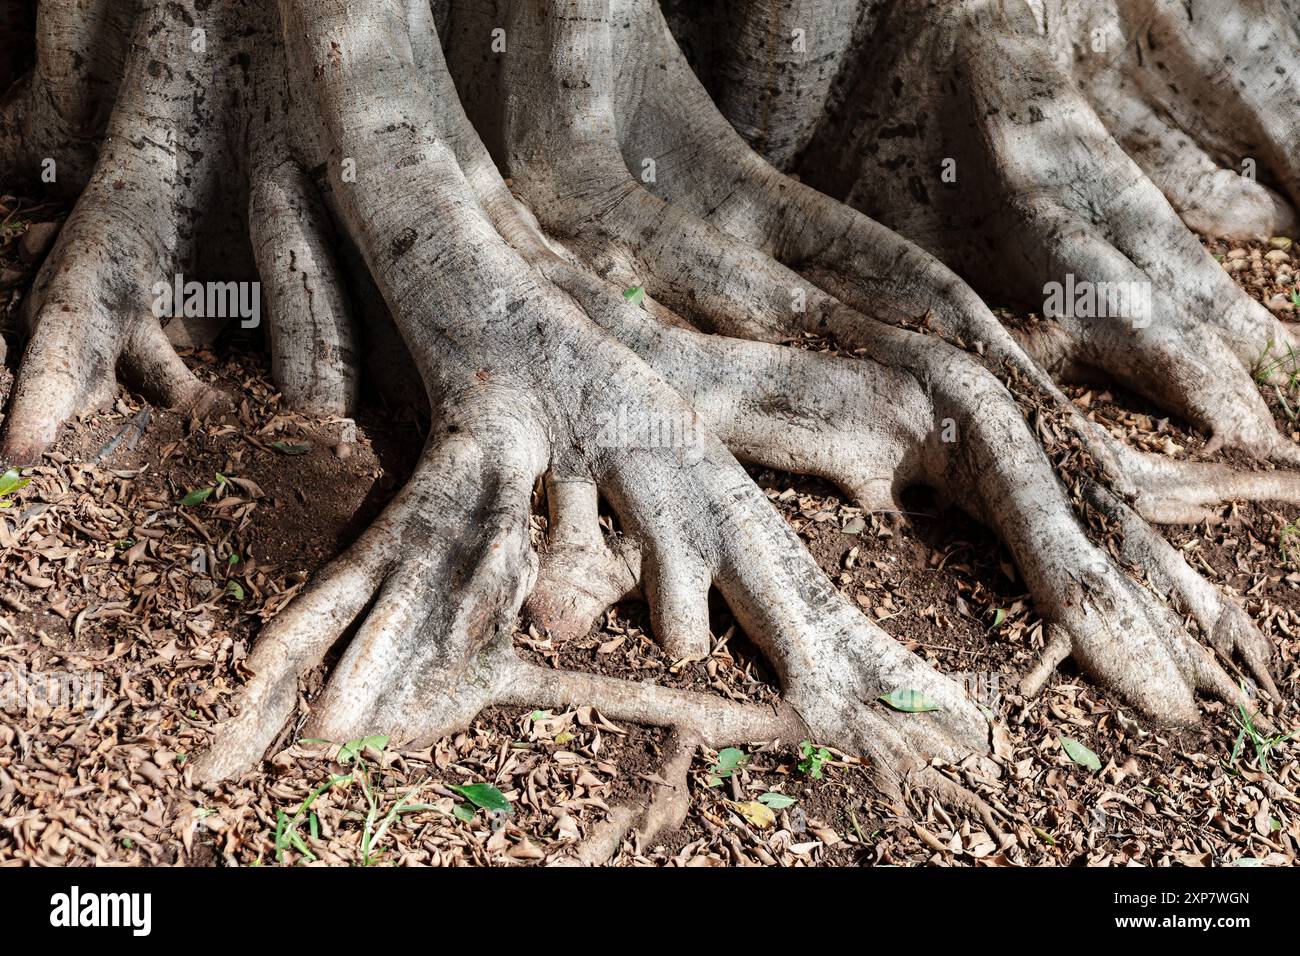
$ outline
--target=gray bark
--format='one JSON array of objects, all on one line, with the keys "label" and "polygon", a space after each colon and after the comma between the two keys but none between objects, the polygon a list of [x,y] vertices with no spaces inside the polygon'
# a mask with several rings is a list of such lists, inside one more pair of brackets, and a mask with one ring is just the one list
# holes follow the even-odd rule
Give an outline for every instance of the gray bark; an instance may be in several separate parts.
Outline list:
[{"label": "gray bark", "polygon": [[[1213,443],[1288,465],[1300,460],[1296,445],[1279,434],[1250,374],[1262,354],[1295,348],[1295,331],[1241,291],[1201,247],[1191,230],[1229,236],[1286,234],[1296,227],[1300,39],[1294,16],[1275,0],[1231,2],[962,0],[955,3],[861,4],[859,16],[870,22],[836,65],[802,60],[809,79],[833,72],[839,78],[798,157],[768,151],[812,185],[879,220],[934,254],[995,300],[1041,312],[1050,282],[1133,283],[1151,288],[1150,314],[1100,320],[1063,317],[1017,337],[1040,365],[1060,373],[1081,367],[1110,377],[1214,436]],[[720,91],[720,103],[741,102],[766,89],[766,58],[745,33],[734,36],[733,89]],[[814,24],[824,15],[820,0],[799,0],[783,16]],[[740,110],[734,120],[744,132],[749,115]],[[688,34],[702,26],[687,19],[681,28]]]},{"label": "gray bark", "polygon": [[[1195,520],[1228,496],[1300,501],[1297,475],[1162,460],[1128,450],[1081,418],[1049,374],[1077,359],[1137,384],[1159,367],[1145,391],[1257,457],[1294,462],[1300,455],[1277,434],[1243,363],[1248,345],[1290,332],[1206,269],[1172,289],[1172,263],[1204,263],[1157,184],[1161,160],[1131,161],[1089,97],[1115,104],[1107,76],[1143,88],[1130,65],[1086,73],[1070,57],[1070,40],[1092,20],[994,3],[862,5],[840,0],[744,4],[738,60],[712,62],[715,105],[652,0],[477,0],[473,2],[283,0],[275,7],[216,0],[207,4],[141,3],[123,60],[97,161],[28,306],[34,327],[2,438],[6,459],[32,461],[65,418],[108,397],[115,365],[138,375],[163,403],[201,398],[140,293],[179,267],[213,274],[212,249],[239,250],[225,272],[255,268],[265,286],[274,377],[295,406],[338,415],[352,408],[363,371],[360,342],[384,343],[384,371],[415,368],[432,421],[416,473],[381,517],[258,637],[239,706],[194,772],[212,782],[251,766],[295,711],[299,680],[348,629],[356,629],[311,714],[307,735],[338,740],[378,732],[417,743],[462,725],[488,704],[591,703],[612,717],[677,726],[681,748],[751,739],[809,737],[869,755],[885,786],[920,785],[987,817],[987,809],[937,768],[988,755],[989,722],[958,685],[906,651],[837,593],[740,462],[822,476],[869,510],[895,510],[907,485],[930,484],[1004,539],[1048,626],[1048,643],[1024,687],[1034,692],[1066,654],[1154,718],[1194,722],[1197,692],[1241,701],[1236,683],[1197,635],[1246,666],[1269,691],[1270,643],[1238,606],[1199,577],[1147,522]],[[650,603],[655,635],[674,657],[707,654],[709,588],[716,586],[780,678],[784,704],[772,711],[613,678],[540,669],[514,655],[511,636],[521,610],[559,640],[584,631],[609,604],[637,591]],[[1158,282],[1157,321],[1145,328],[1067,322],[1035,339],[1006,330],[945,258],[1020,289],[1064,271]],[[0,120],[0,161],[20,164],[27,131],[93,131],[97,106],[73,90],[80,112],[34,105],[30,90],[87,87],[87,75],[38,60]],[[1200,222],[1253,222],[1289,211],[1281,193],[1260,193],[1225,219],[1206,218],[1230,192],[1197,187]],[[1150,581],[1138,581],[1097,542],[1080,516],[1091,507],[1122,527],[1125,562],[1148,565]],[[552,522],[540,560],[529,544],[530,495],[545,476]],[[669,826],[680,806],[616,813],[610,833]],[[875,701],[900,686],[922,691],[940,710],[899,715]],[[918,178],[948,153],[959,156],[961,200]],[[774,159],[807,171],[841,142],[813,189],[761,159],[737,129]],[[785,344],[808,333],[833,336],[844,354],[814,354]],[[1250,139],[1275,166],[1290,161],[1272,125]],[[621,423],[675,429],[669,443],[640,441]],[[1061,483],[1070,453],[1094,463],[1083,482]],[[596,519],[603,495],[624,533],[607,540]],[[90,44],[105,27],[88,13],[70,21]],[[810,17],[806,54],[779,48]],[[196,26],[209,32],[207,56],[186,43]],[[1179,54],[1179,71],[1199,69],[1195,45]],[[644,309],[622,296],[633,285],[648,291]],[[678,32],[690,37],[689,11],[676,7]],[[1021,402],[1051,429],[1031,429]],[[374,289],[356,309],[348,289]],[[1211,320],[1206,302],[1230,303]]]}]

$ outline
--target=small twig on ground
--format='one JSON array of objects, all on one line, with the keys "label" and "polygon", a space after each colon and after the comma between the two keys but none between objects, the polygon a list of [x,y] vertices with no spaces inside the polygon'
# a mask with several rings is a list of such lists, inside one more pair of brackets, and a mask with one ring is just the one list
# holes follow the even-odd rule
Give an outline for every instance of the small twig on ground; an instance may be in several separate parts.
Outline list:
[{"label": "small twig on ground", "polygon": [[147,405],[121,427],[117,433],[96,455],[94,460],[97,464],[107,459],[115,452],[123,440],[127,438],[127,449],[131,450],[135,447],[148,425],[150,418],[150,410]]}]

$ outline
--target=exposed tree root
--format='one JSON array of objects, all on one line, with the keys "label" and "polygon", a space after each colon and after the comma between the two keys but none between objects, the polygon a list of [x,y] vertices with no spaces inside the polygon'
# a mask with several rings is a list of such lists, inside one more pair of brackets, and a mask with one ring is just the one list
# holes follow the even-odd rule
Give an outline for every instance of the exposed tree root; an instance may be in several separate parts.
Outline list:
[{"label": "exposed tree root", "polygon": [[[1044,617],[1058,624],[1079,664],[1154,717],[1182,723],[1196,720],[1196,691],[1237,700],[1238,688],[1150,592],[1131,581],[1086,535],[1032,433],[1005,389],[979,363],[941,342],[867,319],[757,249],[645,189],[629,172],[624,157],[645,154],[639,122],[616,124],[615,115],[640,117],[639,101],[613,102],[614,37],[631,36],[625,55],[654,48],[653,36],[666,36],[653,4],[624,4],[617,23],[631,22],[632,29],[618,30],[599,2],[576,18],[547,17],[527,6],[511,9],[510,30],[536,46],[505,65],[535,78],[550,71],[550,109],[511,112],[483,121],[506,130],[502,161],[544,230],[563,237],[568,256],[623,287],[643,280],[652,296],[719,333],[769,339],[807,327],[847,331],[866,354],[861,362],[798,354],[779,347],[706,336],[666,323],[629,323],[599,305],[602,289],[575,269],[543,260],[566,258],[566,250],[535,253],[548,275],[688,398],[709,427],[739,456],[768,466],[820,475],[838,483],[869,509],[897,508],[897,493],[915,481],[935,485],[998,531],[1012,551]],[[663,137],[668,116],[658,112],[645,135]],[[563,62],[545,58],[554,48],[575,51]],[[583,156],[583,163],[560,163],[561,156]],[[474,88],[491,88],[476,74]]]},{"label": "exposed tree root", "polygon": [[269,328],[273,377],[292,407],[324,415],[348,415],[354,410],[359,384],[356,338],[340,270],[328,242],[332,232],[326,214],[297,163],[288,157],[254,168],[250,215],[250,230],[270,317]]},{"label": "exposed tree root", "polygon": [[[431,203],[425,213],[449,224],[446,229],[395,243],[411,211],[388,203],[381,190],[330,185],[338,216],[355,239],[424,375],[435,417],[432,457],[363,539],[267,629],[248,664],[255,673],[235,718],[197,770],[211,780],[246,766],[272,739],[295,705],[297,678],[374,601],[312,714],[309,730],[333,738],[380,730],[402,740],[427,739],[493,702],[584,701],[617,718],[686,727],[709,743],[810,735],[869,755],[879,775],[895,787],[936,757],[951,764],[988,749],[988,722],[960,688],[910,655],[841,598],[743,471],[707,430],[685,447],[661,448],[601,440],[600,427],[619,416],[694,416],[656,373],[504,244],[495,221],[522,243],[531,232],[494,172],[475,161],[473,144],[455,138],[461,116],[448,107],[450,79],[419,57],[441,58],[437,48],[413,50],[404,18],[387,8],[358,25],[337,3],[298,8],[287,35],[306,37],[304,49],[288,53],[319,102],[323,140],[334,155],[370,155],[384,182]],[[552,479],[559,514],[556,544],[598,547],[590,530],[598,487],[641,547],[658,637],[674,652],[707,652],[706,592],[715,584],[779,675],[786,703],[777,711],[617,679],[538,668],[511,657],[509,623],[532,583],[526,531],[528,491],[549,460],[552,473],[587,479],[568,486]],[[941,708],[930,714],[898,714],[871,700],[898,687],[915,688]],[[529,317],[503,339],[499,320],[474,304],[494,300]],[[634,322],[640,311],[608,293],[593,317],[618,309]],[[450,471],[441,457],[463,442],[480,449]],[[397,108],[416,122],[375,127],[375,118]],[[582,355],[583,374],[574,375],[573,356]]]},{"label": "exposed tree root", "polygon": [[1227,661],[1237,657],[1246,665],[1254,679],[1276,700],[1280,699],[1276,686],[1269,672],[1271,645],[1242,609],[1192,569],[1177,550],[1112,494],[1092,484],[1087,491],[1089,503],[1120,525],[1121,557],[1128,565],[1144,569],[1152,584],[1168,597],[1176,608],[1191,615],[1211,644]]},{"label": "exposed tree root", "polygon": [[[622,5],[619,14],[635,28],[613,33],[619,63],[638,54],[657,64],[656,82],[637,91],[639,98],[591,107],[604,110],[607,138],[612,114],[635,118],[618,125],[617,146],[633,174],[646,159],[655,161],[656,179],[644,188],[670,205],[657,207],[633,191],[634,204],[620,198],[632,185],[608,152],[594,149],[595,180],[585,171],[565,174],[571,183],[583,183],[583,204],[563,203],[553,210],[552,227],[567,233],[587,229],[583,209],[610,229],[604,206],[617,206],[623,235],[632,235],[642,221],[655,222],[661,246],[642,252],[645,232],[637,233],[631,251],[596,250],[588,256],[629,281],[654,273],[665,248],[684,261],[717,263],[713,269],[695,269],[690,285],[681,283],[671,261],[658,270],[669,276],[654,290],[665,302],[709,328],[778,342],[803,332],[833,333],[842,346],[870,351],[875,334],[862,315],[913,327],[916,323],[986,357],[994,368],[1004,364],[1058,400],[1092,455],[1125,494],[1141,496],[1155,515],[1174,487],[1206,504],[1235,497],[1296,502],[1296,482],[1277,473],[1235,475],[1228,470],[1183,466],[1126,451],[1077,414],[1030,355],[1046,356],[1048,368],[1070,361],[1060,349],[1061,336],[1025,336],[1028,352],[997,320],[972,291],[932,256],[871,220],[772,169],[747,148],[714,109],[648,4]],[[470,92],[495,89],[492,78],[475,71]],[[594,181],[616,198],[596,200]],[[815,22],[822,23],[834,12],[817,7]],[[486,17],[469,23],[469,32],[485,25]],[[530,174],[537,172],[537,157],[528,157]],[[549,199],[528,195],[546,209]],[[1247,400],[1259,405],[1252,385]],[[486,101],[483,110],[498,108],[495,101]],[[539,192],[565,189],[544,185]],[[464,69],[484,69],[477,61]],[[1192,261],[1205,258],[1198,248]]]},{"label": "exposed tree root", "polygon": [[[237,708],[193,771],[210,783],[252,766],[301,707],[308,735],[338,740],[374,733],[422,743],[465,723],[486,705],[591,704],[612,718],[677,728],[662,793],[645,808],[617,808],[577,858],[608,858],[630,833],[646,840],[681,818],[691,755],[699,744],[809,738],[865,755],[890,797],[928,791],[998,827],[990,810],[944,768],[988,768],[989,720],[959,686],[907,651],[840,596],[737,460],[828,478],[869,510],[895,510],[906,486],[930,484],[1005,541],[1048,627],[1042,663],[1023,682],[1035,692],[1065,655],[1154,718],[1194,722],[1197,692],[1241,702],[1242,690],[1164,601],[1185,614],[1225,660],[1237,656],[1270,694],[1269,645],[1244,612],[1196,574],[1145,522],[1198,520],[1227,496],[1300,500],[1297,476],[1164,461],[1121,448],[1069,405],[1049,374],[1079,363],[1100,368],[1259,458],[1300,463],[1300,452],[1279,436],[1249,375],[1250,355],[1292,333],[1212,271],[1168,203],[1118,147],[1080,89],[1027,20],[985,2],[891,5],[883,28],[847,0],[785,6],[827,13],[856,39],[815,38],[829,71],[805,83],[792,59],[744,126],[783,160],[830,135],[892,143],[871,162],[937,163],[951,145],[943,123],[961,125],[960,175],[982,184],[971,210],[921,198],[926,186],[871,195],[862,154],[827,173],[827,188],[882,213],[916,244],[766,165],[728,127],[693,76],[651,0],[580,0],[443,4],[286,0],[143,4],[96,169],[36,287],[34,332],[5,429],[5,456],[33,458],[65,418],[106,398],[119,364],[164,402],[192,399],[196,385],[169,347],[144,292],[181,267],[210,275],[219,248],[246,251],[265,285],[276,382],[295,406],[340,415],[356,401],[364,340],[387,378],[417,370],[432,424],[415,474],[378,520],[258,636]],[[650,605],[654,636],[674,658],[709,653],[708,593],[715,586],[781,682],[779,707],[745,706],[700,693],[526,664],[511,647],[519,610],[560,640],[582,632],[612,603],[639,589]],[[1153,283],[1155,320],[1059,321],[1033,334],[1009,331],[939,259],[959,254],[1024,291],[1062,274]],[[900,103],[869,118],[849,107],[834,68],[866,39],[880,48],[882,69],[909,82],[875,84]],[[992,264],[934,224],[950,213],[981,250],[986,223],[998,222],[1013,246]],[[227,43],[253,67],[219,71],[186,43],[199,23]],[[552,520],[540,570],[529,543],[530,494],[545,474]],[[969,70],[970,99],[949,104],[945,77],[908,66],[920,56]],[[299,681],[338,645],[343,652],[318,700],[300,701]],[[912,715],[886,708],[878,698],[902,687],[922,693],[937,709]],[[879,117],[915,123],[933,102],[937,126],[886,137]],[[784,344],[811,332],[854,355],[817,354]],[[1256,223],[1282,208],[1262,191],[1240,221]],[[748,24],[761,33],[785,22],[754,3]],[[622,533],[606,540],[596,510],[603,496]],[[1222,183],[1183,203],[1207,217]],[[1181,261],[1205,266],[1181,286],[1172,280]],[[869,80],[865,66],[845,78],[852,96]],[[218,92],[194,106],[194,75]],[[641,285],[650,293],[643,309],[620,294]],[[505,51],[484,52],[498,26],[508,38]],[[1030,104],[1016,69],[1039,78]],[[448,25],[449,70],[434,24]],[[792,104],[805,94],[825,119]]]},{"label": "exposed tree root", "polygon": [[[1290,235],[1298,226],[1293,203],[1300,198],[1300,170],[1294,153],[1300,131],[1291,115],[1300,99],[1297,20],[1282,4],[1245,0],[1230,7],[1162,2],[1113,2],[1083,7],[1060,5],[1044,12],[1053,54],[1068,67],[1072,58],[1080,86],[1108,129],[1162,191],[1190,228],[1210,235],[1243,238],[1264,235]],[[1067,49],[1093,35],[1108,39],[1106,56],[1074,59]],[[1225,70],[1231,71],[1231,83],[1221,80]]]},{"label": "exposed tree root", "polygon": [[[89,4],[43,4],[36,24],[36,65],[10,89],[0,107],[0,169],[20,179],[43,175],[47,158],[58,189],[80,197],[25,306],[31,336],[5,423],[1,454],[9,461],[28,463],[52,442],[62,421],[105,404],[119,372],[156,403],[202,410],[214,397],[194,379],[158,331],[159,321],[187,325],[185,339],[210,340],[229,317],[205,290],[201,316],[189,314],[182,301],[160,300],[160,289],[182,279],[218,282],[223,289],[250,278],[255,263],[261,273],[273,358],[273,377],[292,406],[324,414],[348,414],[355,403],[359,368],[355,337],[331,224],[314,187],[294,157],[283,61],[272,9],[243,1],[132,4],[123,0],[97,0]],[[208,95],[194,97],[195,83]]]},{"label": "exposed tree root", "polygon": [[809,727],[793,707],[783,706],[775,710],[765,706],[735,703],[715,696],[583,672],[554,670],[519,662],[515,669],[511,689],[501,702],[522,705],[535,704],[565,706],[581,701],[589,703],[611,718],[666,727],[685,727],[705,744],[717,747],[744,741],[783,739],[792,740],[809,734]]},{"label": "exposed tree root", "polygon": [[547,548],[543,554],[539,579],[524,608],[527,618],[562,642],[586,633],[595,619],[613,604],[640,590],[641,550],[630,540],[623,537],[610,546],[601,530],[598,517],[598,491],[594,482],[586,478],[560,479],[551,474],[546,482],[549,515]]},{"label": "exposed tree root", "polygon": [[52,442],[59,425],[74,413],[106,403],[113,396],[118,363],[143,386],[151,388],[150,398],[166,405],[192,405],[203,400],[205,389],[172,354],[153,313],[153,283],[169,276],[178,244],[176,210],[166,199],[179,196],[177,118],[169,84],[149,74],[149,59],[158,53],[159,37],[146,35],[155,21],[146,16],[137,23],[140,44],[125,66],[124,93],[114,107],[106,143],[92,177],[62,231],[25,304],[31,333],[4,425],[3,457],[27,464]]},{"label": "exposed tree root", "polygon": [[360,379],[359,345],[333,227],[317,189],[294,155],[293,130],[284,122],[290,108],[278,38],[273,34],[265,41],[275,55],[264,54],[257,59],[254,92],[266,110],[260,114],[253,105],[248,230],[269,316],[268,335],[272,359],[272,376],[292,407],[321,415],[350,415],[355,409]]},{"label": "exposed tree root", "polygon": [[[83,4],[40,4],[14,0],[0,6],[0,41],[6,51],[5,66],[0,69],[0,174],[15,181],[42,182],[55,194],[74,197],[87,183],[95,160],[98,138],[103,133],[121,78],[128,42],[132,39],[135,8],[129,0],[92,0]],[[21,77],[8,74],[19,67],[28,51],[32,68]]]},{"label": "exposed tree root", "polygon": [[1158,524],[1189,524],[1218,519],[1209,509],[1222,502],[1230,500],[1273,501],[1295,505],[1300,504],[1300,473],[1282,470],[1249,472],[1214,463],[1176,461],[1163,456],[1137,452],[1114,443],[1114,448],[1124,474],[1130,478],[1135,490],[1132,505],[1148,521]]},{"label": "exposed tree root", "polygon": [[494,658],[508,657],[513,616],[532,583],[536,564],[527,543],[528,493],[541,462],[537,438],[477,400],[446,424],[446,438],[431,442],[407,486],[353,546],[324,570],[309,590],[263,631],[247,664],[254,676],[242,694],[240,710],[196,771],[202,778],[221,779],[252,765],[295,709],[299,679],[355,624],[356,632],[312,718],[313,736],[340,740],[368,733],[367,727],[385,726],[400,740],[430,737],[471,719],[502,687],[491,675]]},{"label": "exposed tree root", "polygon": [[[1104,284],[1150,297],[1139,306],[1091,312],[1073,309],[1055,319],[1052,334],[1024,334],[1022,342],[1050,370],[1084,366],[1099,370],[1212,434],[1212,449],[1224,444],[1279,463],[1300,464],[1300,452],[1277,431],[1250,375],[1267,349],[1294,345],[1292,330],[1242,293],[1199,245],[1169,202],[1186,212],[1193,227],[1264,232],[1294,224],[1294,213],[1264,179],[1295,200],[1294,123],[1283,118],[1294,110],[1300,62],[1295,24],[1274,5],[1243,1],[1221,11],[1211,5],[1119,0],[1085,5],[1050,2],[1021,5],[965,0],[950,4],[861,5],[861,16],[873,20],[835,63],[802,61],[804,76],[838,74],[818,125],[799,119],[802,159],[792,162],[807,182],[888,224],[962,271],[988,293],[1043,310],[1049,282]],[[739,85],[721,99],[731,103],[767,85],[752,34],[738,36],[731,69],[718,72],[716,83]],[[828,14],[829,0],[799,0],[782,6],[782,28],[815,23]],[[1238,175],[1247,159],[1260,182]]]},{"label": "exposed tree root", "polygon": [[663,783],[651,783],[655,788],[644,807],[625,804],[614,807],[606,820],[601,822],[573,851],[571,855],[556,860],[552,865],[599,865],[609,862],[629,835],[642,845],[650,843],[661,833],[672,831],[681,826],[689,810],[689,769],[700,742],[691,731],[675,730],[668,744],[665,758],[658,772]]}]

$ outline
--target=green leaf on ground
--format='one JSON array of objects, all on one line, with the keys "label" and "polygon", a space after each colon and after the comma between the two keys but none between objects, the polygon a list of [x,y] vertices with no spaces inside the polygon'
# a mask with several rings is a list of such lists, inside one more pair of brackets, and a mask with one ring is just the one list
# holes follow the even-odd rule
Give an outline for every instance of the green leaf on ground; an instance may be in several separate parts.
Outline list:
[{"label": "green leaf on ground", "polygon": [[17,469],[9,469],[0,476],[0,497],[6,496],[26,486],[30,483],[30,479],[22,478]]},{"label": "green leaf on ground", "polygon": [[750,759],[748,755],[738,748],[730,747],[719,751],[718,760],[716,764],[710,768],[712,776],[709,778],[708,785],[714,787],[720,786],[722,782],[746,764]]},{"label": "green leaf on ground", "polygon": [[500,790],[489,784],[471,784],[459,786],[451,786],[450,789],[458,793],[477,806],[485,810],[512,813],[512,806]]},{"label": "green leaf on ground", "polygon": [[178,501],[180,505],[188,507],[194,506],[202,503],[208,499],[214,490],[212,486],[202,487],[189,492]]},{"label": "green leaf on ground", "polygon": [[341,747],[337,757],[339,763],[346,764],[358,759],[367,748],[382,752],[388,745],[390,738],[385,735],[373,735],[348,741]]},{"label": "green leaf on ground", "polygon": [[774,791],[770,791],[760,795],[756,800],[774,810],[784,809],[797,803],[796,799],[785,794]]},{"label": "green leaf on ground", "polygon": [[1061,745],[1067,755],[1074,763],[1094,771],[1100,771],[1101,763],[1097,754],[1080,742],[1070,737],[1061,737]]},{"label": "green leaf on ground", "polygon": [[879,699],[895,710],[908,713],[920,713],[941,710],[939,706],[928,700],[920,691],[910,688],[899,688],[886,695],[881,695]]},{"label": "green leaf on ground", "polygon": [[645,296],[645,288],[642,286],[634,286],[624,291],[623,296],[630,304],[637,306],[642,306]]}]

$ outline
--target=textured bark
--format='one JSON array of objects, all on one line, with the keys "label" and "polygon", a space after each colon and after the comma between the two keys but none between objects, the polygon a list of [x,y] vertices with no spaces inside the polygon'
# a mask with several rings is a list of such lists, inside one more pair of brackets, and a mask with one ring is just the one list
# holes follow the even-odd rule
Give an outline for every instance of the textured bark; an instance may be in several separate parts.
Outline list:
[{"label": "textured bark", "polygon": [[[1059,324],[1037,336],[1012,334],[942,259],[975,265],[1015,290],[1068,267],[1168,280],[1170,262],[1126,258],[1156,230],[1186,262],[1194,239],[1110,135],[1087,97],[1116,102],[1105,77],[1072,69],[1065,40],[1090,24],[986,3],[876,5],[834,0],[745,3],[736,24],[741,58],[729,61],[685,4],[669,9],[735,125],[778,162],[809,165],[834,135],[850,143],[819,185],[883,216],[909,238],[768,165],[726,122],[651,0],[472,0],[213,2],[141,3],[112,93],[33,113],[31,90],[89,83],[83,74],[39,60],[6,100],[0,148],[41,127],[93,138],[95,102],[112,102],[97,163],[28,304],[34,327],[2,438],[6,458],[32,460],[65,418],[108,397],[115,365],[140,377],[160,402],[196,401],[195,386],[141,299],[153,282],[178,270],[227,279],[255,271],[264,285],[274,377],[293,405],[335,415],[351,410],[369,350],[385,379],[415,369],[432,422],[416,473],[378,520],[258,636],[237,710],[195,772],[214,781],[255,764],[297,707],[299,681],[346,634],[346,648],[311,710],[307,734],[336,740],[379,732],[417,743],[462,725],[487,704],[594,704],[610,716],[677,728],[670,778],[683,774],[696,745],[804,736],[869,755],[885,787],[922,786],[987,818],[988,810],[939,770],[989,752],[989,721],[958,685],[907,652],[839,594],[741,466],[742,461],[827,478],[868,510],[893,511],[907,486],[926,483],[991,527],[1008,546],[1049,628],[1042,664],[1024,679],[1033,692],[1066,655],[1152,717],[1194,722],[1197,693],[1242,700],[1224,664],[1237,657],[1271,693],[1269,642],[1240,608],[1198,576],[1146,522],[1196,520],[1224,497],[1300,499],[1298,476],[1161,460],[1123,448],[1080,417],[1048,373],[1081,361],[1130,380],[1158,365],[1164,378],[1146,388],[1225,440],[1278,461],[1297,457],[1273,429],[1241,357],[1258,336],[1290,333],[1207,273],[1162,296],[1152,328]],[[602,676],[537,668],[514,655],[511,638],[521,610],[559,641],[584,631],[612,602],[638,592],[650,603],[654,635],[675,658],[708,654],[708,591],[715,586],[778,676],[784,702],[773,710]],[[679,818],[681,789],[644,808],[620,808],[584,855],[607,856],[629,832],[646,836]],[[951,147],[973,185],[962,204],[907,183]],[[136,8],[107,1],[73,16],[71,5],[42,5],[42,17],[91,43],[108,15]],[[1058,169],[1041,152],[1046,134],[1088,136],[1098,155]],[[540,562],[529,545],[530,496],[544,476],[551,522]],[[900,686],[923,692],[940,710],[900,715],[876,700]],[[1260,193],[1220,224],[1288,213],[1280,194]],[[1120,564],[1097,539],[1086,516],[1098,513],[1122,529]],[[806,333],[831,336],[854,357],[807,352],[784,344]],[[626,424],[677,428],[667,444],[631,438]],[[1230,314],[1202,321],[1184,314],[1223,293]],[[1113,168],[1133,182],[1122,203],[1102,190]],[[196,58],[186,41],[198,25],[218,53]],[[603,496],[622,532],[607,538],[596,517]],[[808,21],[806,53],[787,55],[789,34]],[[1202,218],[1229,192],[1197,187]],[[1250,141],[1279,164],[1290,155],[1258,134]],[[623,298],[629,286],[647,288],[644,309]],[[1044,446],[1025,409],[1056,436]],[[1140,70],[1114,68],[1137,91]]]},{"label": "textured bark", "polygon": [[[476,125],[498,131],[499,160],[542,226],[590,269],[622,286],[644,282],[651,296],[716,333],[776,341],[801,331],[830,332],[867,353],[860,362],[790,354],[786,349],[700,335],[669,324],[606,325],[694,403],[709,427],[748,461],[830,477],[868,508],[896,508],[897,491],[918,480],[938,487],[999,532],[1012,550],[1041,609],[1061,624],[1080,663],[1154,715],[1173,720],[1194,720],[1193,692],[1199,689],[1234,698],[1235,687],[1148,592],[1135,586],[1088,538],[1008,392],[978,362],[937,340],[870,320],[808,280],[841,292],[859,274],[833,245],[844,234],[873,238],[873,248],[942,281],[940,290],[960,286],[934,262],[882,228],[773,177],[732,178],[720,204],[710,175],[759,165],[727,137],[668,36],[653,4],[625,3],[606,16],[603,4],[580,5],[566,18],[528,7],[479,8],[480,20],[457,21],[465,36],[481,35],[495,21],[523,39],[506,59],[459,58],[456,34],[449,45],[452,62]],[[974,298],[958,293],[941,306],[962,333],[983,332],[1022,368],[1030,362]],[[873,301],[899,315],[923,313],[936,286],[897,280],[891,290],[875,284]],[[550,84],[545,108],[499,93],[526,80]],[[789,234],[790,206],[804,200],[795,256],[772,238]],[[633,176],[647,157],[656,160],[657,178],[648,186]],[[584,305],[593,297],[570,278],[556,277]],[[940,422],[952,422],[960,440],[940,441]],[[1084,438],[1109,455],[1100,438],[1075,421]],[[830,215],[839,218],[834,234],[815,232]],[[815,265],[797,253],[821,249]],[[1151,484],[1142,466],[1134,478]]]},{"label": "textured bark", "polygon": [[[76,195],[87,181],[94,159],[97,139],[104,130],[114,100],[133,27],[136,5],[130,0],[91,0],[84,4],[43,4],[37,12],[36,4],[8,1],[0,18],[0,40],[4,40],[7,58],[0,84],[12,84],[0,102],[0,160],[7,175],[33,182],[41,175],[43,161],[55,158],[61,168],[53,190],[61,195]],[[33,68],[13,81],[27,63],[34,63]]]},{"label": "textured bark", "polygon": [[[197,206],[189,187],[216,173],[181,143],[192,82],[184,76],[188,48],[170,25],[174,14],[152,9],[142,13],[128,32],[135,40],[121,72],[122,95],[114,102],[95,168],[24,306],[31,332],[4,425],[3,451],[12,461],[29,462],[54,439],[59,424],[76,411],[106,403],[113,392],[117,364],[163,404],[191,404],[201,400],[204,391],[159,335],[151,304],[153,282],[167,278]],[[39,63],[28,79],[40,79],[57,116],[82,132],[94,127],[93,113],[72,89],[66,75],[74,70],[49,63],[66,54],[65,35],[85,26],[88,39],[111,30],[92,15],[82,19],[43,12],[38,38]],[[91,83],[83,73],[75,81]]]},{"label": "textured bark", "polygon": [[[1274,0],[1232,2],[997,0],[884,4],[862,1],[858,41],[834,63],[801,61],[808,77],[838,76],[807,145],[798,157],[767,150],[809,183],[899,231],[950,264],[993,299],[1041,311],[1048,282],[1150,283],[1151,315],[1088,319],[1065,317],[1016,335],[1042,366],[1059,373],[1082,367],[1101,372],[1212,434],[1214,442],[1294,465],[1300,452],[1277,432],[1250,374],[1268,349],[1284,352],[1296,342],[1293,330],[1241,292],[1202,248],[1188,227],[1226,235],[1269,235],[1295,229],[1300,46],[1294,15]],[[733,30],[735,69],[717,71],[720,103],[740,102],[766,88],[762,50],[746,32]],[[798,0],[784,16],[786,22],[816,23],[822,12],[819,0]],[[712,29],[683,11],[682,32]],[[1257,167],[1257,181],[1240,175],[1244,159]]]}]

